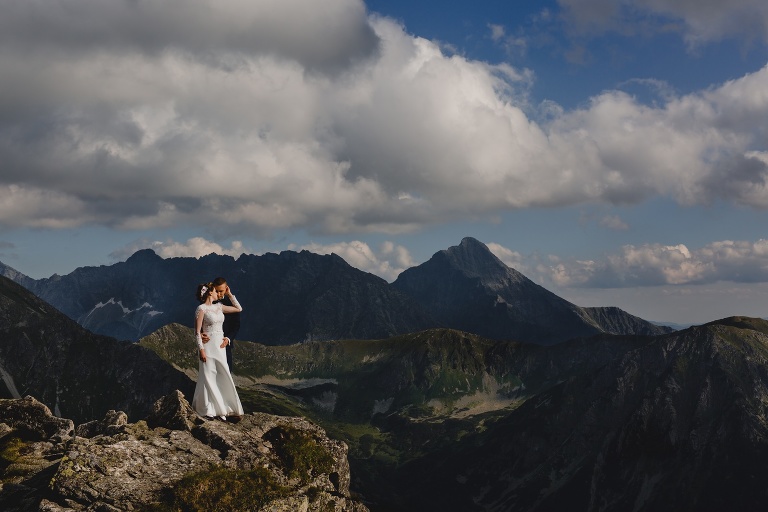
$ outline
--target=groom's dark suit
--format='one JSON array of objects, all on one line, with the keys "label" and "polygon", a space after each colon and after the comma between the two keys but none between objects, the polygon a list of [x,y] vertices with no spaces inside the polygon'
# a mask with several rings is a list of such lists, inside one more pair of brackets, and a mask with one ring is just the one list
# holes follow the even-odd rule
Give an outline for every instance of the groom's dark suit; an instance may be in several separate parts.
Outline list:
[{"label": "groom's dark suit", "polygon": [[[230,343],[226,347],[226,358],[230,373],[234,373],[233,356],[233,350],[234,342],[240,328],[240,312],[236,312],[234,313],[226,313],[222,328],[224,336],[230,339]],[[223,300],[218,302],[224,302]]]}]

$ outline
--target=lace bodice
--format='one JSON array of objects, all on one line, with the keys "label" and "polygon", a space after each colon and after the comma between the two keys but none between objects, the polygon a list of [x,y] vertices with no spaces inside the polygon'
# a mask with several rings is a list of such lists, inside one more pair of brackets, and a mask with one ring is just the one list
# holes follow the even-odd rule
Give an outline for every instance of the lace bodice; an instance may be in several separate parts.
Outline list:
[{"label": "lace bodice", "polygon": [[[200,304],[195,311],[195,325],[197,325],[197,319],[201,313],[203,316],[201,330],[210,336],[220,334],[223,336],[223,325],[225,317],[221,302],[212,304]],[[233,305],[238,311],[242,311],[242,308],[234,295],[230,295],[229,298]],[[201,338],[200,332],[196,332],[195,336],[197,343],[199,349],[204,349],[204,345]]]},{"label": "lace bodice", "polygon": [[209,305],[203,304],[197,306],[196,315],[200,314],[202,311],[203,317],[202,331],[208,333],[217,332],[221,332],[222,330],[224,319],[224,315],[221,302]]}]

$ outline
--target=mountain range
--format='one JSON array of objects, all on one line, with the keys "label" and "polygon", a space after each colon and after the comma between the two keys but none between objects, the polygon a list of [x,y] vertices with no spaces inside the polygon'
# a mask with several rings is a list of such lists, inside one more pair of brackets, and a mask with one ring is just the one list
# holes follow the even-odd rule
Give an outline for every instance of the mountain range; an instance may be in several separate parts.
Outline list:
[{"label": "mountain range", "polygon": [[238,258],[213,254],[199,258],[162,258],[149,249],[138,251],[125,261],[107,266],[79,268],[67,275],[34,280],[0,263],[0,274],[14,280],[94,333],[135,341],[170,323],[191,324],[196,301],[192,294],[197,284],[224,275],[245,310],[238,338],[276,346],[314,340],[353,339],[378,339],[433,328],[452,328],[498,340],[513,340],[549,344],[600,333],[623,334],[661,334],[672,329],[658,326],[616,308],[581,308],[551,293],[500,261],[483,243],[467,237],[458,245],[438,252],[426,263],[404,271],[392,285],[376,276],[351,267],[340,256],[288,251],[260,256],[243,254]]},{"label": "mountain range", "polygon": [[[275,413],[309,417],[349,445],[353,487],[367,499],[371,511],[595,511],[690,511],[763,510],[768,504],[768,465],[768,321],[753,318],[733,317],[677,332],[654,336],[602,334],[549,346],[490,340],[451,329],[436,329],[380,340],[345,340],[284,346],[244,344],[239,352],[237,378],[245,405]],[[169,325],[139,342],[193,377],[196,361],[183,348],[191,333],[187,326]]]},{"label": "mountain range", "polygon": [[[270,412],[283,416],[304,416],[324,428],[329,437],[347,442],[352,491],[374,512],[432,510],[461,511],[687,511],[764,510],[768,504],[768,370],[768,321],[753,318],[733,317],[675,332],[657,335],[616,335],[604,333],[549,345],[493,340],[457,330],[437,328],[376,340],[329,340],[282,346],[240,343],[235,377],[246,412]],[[143,418],[157,400],[179,389],[189,398],[197,363],[189,344],[191,327],[169,323],[134,344],[90,333],[19,285],[0,276],[0,392],[9,397],[33,395],[59,415],[81,422],[116,417],[114,409],[128,411],[128,417]],[[5,447],[0,455],[0,495],[14,490],[17,466],[7,465],[14,454],[3,412],[0,416],[0,436]],[[169,432],[141,433],[142,425],[135,433],[164,442]],[[118,431],[109,443],[125,443]],[[66,446],[61,445],[57,456],[69,457]],[[107,446],[97,436],[92,446]]]}]

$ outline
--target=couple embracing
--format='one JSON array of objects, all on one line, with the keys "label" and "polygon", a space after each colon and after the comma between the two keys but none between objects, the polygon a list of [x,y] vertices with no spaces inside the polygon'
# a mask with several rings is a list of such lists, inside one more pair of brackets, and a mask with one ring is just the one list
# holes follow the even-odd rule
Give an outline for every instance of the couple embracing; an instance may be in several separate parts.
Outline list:
[{"label": "couple embracing", "polygon": [[[224,278],[218,277],[211,282],[198,285],[196,297],[200,303],[195,312],[195,333],[200,358],[197,383],[191,405],[198,414],[210,419],[217,418],[224,420],[238,421],[244,412],[231,375],[232,359],[232,340],[239,327],[239,313],[243,310],[237,299],[231,291]],[[231,305],[226,305],[221,302],[225,297]]]}]

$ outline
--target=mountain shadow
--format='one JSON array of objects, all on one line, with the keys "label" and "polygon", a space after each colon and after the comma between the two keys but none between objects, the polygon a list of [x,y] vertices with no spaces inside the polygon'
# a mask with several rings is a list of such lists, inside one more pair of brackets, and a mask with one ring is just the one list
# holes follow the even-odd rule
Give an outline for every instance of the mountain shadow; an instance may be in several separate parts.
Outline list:
[{"label": "mountain shadow", "polygon": [[35,397],[49,407],[59,416],[64,415],[78,422],[100,419],[111,409],[123,410],[134,419],[144,417],[157,399],[178,388],[191,397],[193,382],[151,351],[132,343],[121,342],[112,338],[91,333],[13,281],[0,276],[0,395],[5,398],[18,398],[28,395]]},{"label": "mountain shadow", "polygon": [[399,468],[396,487],[410,481],[421,482],[418,490],[398,497],[399,510],[421,510],[427,505],[436,509],[500,511],[675,511],[765,510],[768,505],[768,407],[768,323],[763,320],[736,317],[655,338],[629,351],[612,363],[572,377],[532,397],[502,419],[466,437],[450,450],[434,453]]}]

